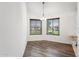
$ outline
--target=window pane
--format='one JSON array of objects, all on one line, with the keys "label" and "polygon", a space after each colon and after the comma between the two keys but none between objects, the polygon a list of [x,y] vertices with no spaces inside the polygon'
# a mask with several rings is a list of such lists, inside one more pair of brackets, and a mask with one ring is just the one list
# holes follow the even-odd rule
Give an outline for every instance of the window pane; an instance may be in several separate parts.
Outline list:
[{"label": "window pane", "polygon": [[52,24],[52,20],[49,20],[48,23],[48,34],[52,34],[52,27],[53,29]]},{"label": "window pane", "polygon": [[53,20],[53,30],[54,28],[53,34],[57,34],[58,36],[59,32],[59,23],[58,19],[54,19],[56,20]]},{"label": "window pane", "polygon": [[55,18],[53,19],[48,19],[47,22],[47,34],[54,35],[59,35],[59,18]]},{"label": "window pane", "polygon": [[42,29],[41,31],[42,27],[41,24],[42,26],[41,20],[33,19],[31,19],[30,22],[31,26],[30,27],[30,34],[33,35],[38,35],[42,33]]}]

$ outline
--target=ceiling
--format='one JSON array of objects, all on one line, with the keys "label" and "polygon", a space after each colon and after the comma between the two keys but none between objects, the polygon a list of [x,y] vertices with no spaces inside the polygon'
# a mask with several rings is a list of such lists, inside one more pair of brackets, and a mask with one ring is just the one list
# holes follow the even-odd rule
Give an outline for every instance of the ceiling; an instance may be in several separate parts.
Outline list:
[{"label": "ceiling", "polygon": [[[67,12],[76,12],[77,10],[77,3],[75,2],[45,2],[44,6],[44,10],[45,16],[48,16],[55,15]],[[37,16],[41,17],[43,12],[43,7],[42,2],[28,2],[27,5],[27,11],[29,16]]]}]

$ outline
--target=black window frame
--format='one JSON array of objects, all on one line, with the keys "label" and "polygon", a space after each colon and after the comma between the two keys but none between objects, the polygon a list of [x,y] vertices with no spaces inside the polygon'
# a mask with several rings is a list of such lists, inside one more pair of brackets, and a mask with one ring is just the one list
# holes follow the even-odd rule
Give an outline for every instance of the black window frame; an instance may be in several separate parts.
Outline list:
[{"label": "black window frame", "polygon": [[[40,19],[30,19],[30,35],[42,35],[42,22]],[[38,21],[40,21],[41,23],[40,34],[32,34],[31,31],[31,20]]]},{"label": "black window frame", "polygon": [[[60,18],[49,18],[51,19],[46,19],[47,21],[47,30],[46,34],[49,35],[54,35],[59,36],[60,34]],[[48,31],[48,20],[58,20],[58,26],[59,24],[58,28],[59,26],[58,34],[49,34]]]}]

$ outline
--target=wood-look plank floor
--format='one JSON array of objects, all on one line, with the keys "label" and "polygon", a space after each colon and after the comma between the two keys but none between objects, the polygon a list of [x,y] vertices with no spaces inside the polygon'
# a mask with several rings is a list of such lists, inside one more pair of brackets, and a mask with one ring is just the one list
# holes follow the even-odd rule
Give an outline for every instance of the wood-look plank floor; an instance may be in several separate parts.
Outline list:
[{"label": "wood-look plank floor", "polygon": [[68,44],[58,43],[58,42],[44,41],[29,41],[27,44],[27,46],[24,53],[23,57],[75,57],[75,56],[72,46]]}]

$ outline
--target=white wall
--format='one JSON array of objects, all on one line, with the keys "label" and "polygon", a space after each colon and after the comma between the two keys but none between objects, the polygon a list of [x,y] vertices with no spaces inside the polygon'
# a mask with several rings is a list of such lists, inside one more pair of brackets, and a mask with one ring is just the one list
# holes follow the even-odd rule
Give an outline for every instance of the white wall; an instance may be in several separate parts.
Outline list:
[{"label": "white wall", "polygon": [[7,57],[7,56],[10,57],[19,57],[23,56],[24,50],[26,45],[27,39],[26,41],[27,37],[27,33],[26,35],[27,29],[27,23],[26,19],[27,21],[26,16],[27,16],[26,13],[26,7],[25,3],[0,3],[0,56]]},{"label": "white wall", "polygon": [[77,56],[79,57],[79,1],[77,5],[78,5],[77,9],[78,7],[77,19],[77,30],[78,42],[78,46],[77,50],[78,54]]},{"label": "white wall", "polygon": [[[30,23],[28,26],[28,33],[29,37],[28,41],[43,40],[47,40],[54,41],[58,42],[71,44],[71,42],[69,38],[69,35],[76,35],[76,18],[77,14],[76,16],[77,12],[76,14],[77,10],[77,5],[76,4],[78,3],[73,2],[75,3],[71,2],[66,2],[68,3],[62,2],[64,3],[60,2],[59,3],[53,2],[49,3],[51,2],[48,3],[47,1],[45,4],[45,17],[47,18],[51,18],[60,17],[60,36],[48,35],[46,35],[46,22],[44,19],[42,22],[42,35],[29,35],[30,32],[29,31],[30,28],[29,27]],[[27,3],[28,5],[27,6],[28,10],[27,8],[28,14],[28,22],[29,24],[29,19],[31,18],[35,18],[33,19],[37,18],[35,19],[39,18],[37,19],[42,18],[42,4],[38,2],[33,2],[35,3],[32,2],[31,3]]]}]

